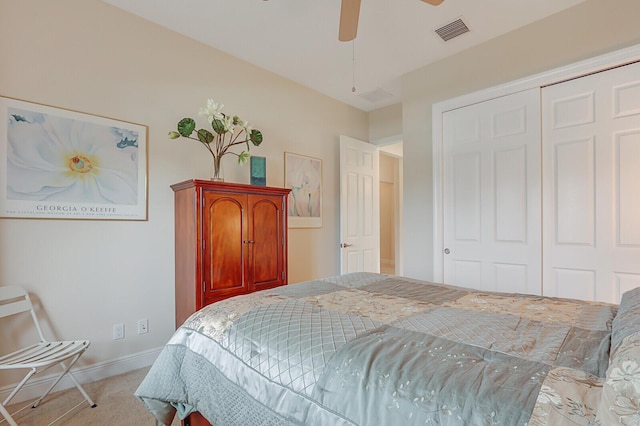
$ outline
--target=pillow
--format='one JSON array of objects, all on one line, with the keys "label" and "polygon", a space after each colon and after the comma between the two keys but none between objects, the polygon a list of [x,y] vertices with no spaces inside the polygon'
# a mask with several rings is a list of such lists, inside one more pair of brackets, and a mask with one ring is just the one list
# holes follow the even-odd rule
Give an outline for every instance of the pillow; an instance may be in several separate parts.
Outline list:
[{"label": "pillow", "polygon": [[612,325],[611,344],[611,349],[610,354],[613,356],[617,348],[624,339],[629,336],[640,331],[640,286],[623,294],[619,308]]},{"label": "pillow", "polygon": [[600,406],[598,412],[598,418],[602,425],[640,425],[640,287],[624,293],[612,327],[610,360],[603,389]]}]

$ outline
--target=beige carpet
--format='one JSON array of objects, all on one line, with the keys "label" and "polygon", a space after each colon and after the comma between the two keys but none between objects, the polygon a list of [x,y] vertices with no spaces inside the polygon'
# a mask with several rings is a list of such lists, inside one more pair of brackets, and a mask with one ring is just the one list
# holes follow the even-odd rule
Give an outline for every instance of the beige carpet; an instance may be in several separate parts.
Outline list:
[{"label": "beige carpet", "polygon": [[[34,409],[29,407],[14,416],[14,420],[21,426],[46,426],[77,404],[83,402],[70,413],[54,423],[54,425],[84,426],[95,425],[124,426],[131,425],[142,426],[155,424],[155,420],[152,415],[148,413],[144,406],[133,394],[149,369],[144,368],[83,385],[89,395],[98,406],[92,409],[75,387],[71,389],[50,394],[38,407]],[[26,405],[28,401],[7,407],[11,413]],[[171,426],[180,426],[180,422],[176,417]],[[0,426],[6,426],[7,422],[0,416]]]}]

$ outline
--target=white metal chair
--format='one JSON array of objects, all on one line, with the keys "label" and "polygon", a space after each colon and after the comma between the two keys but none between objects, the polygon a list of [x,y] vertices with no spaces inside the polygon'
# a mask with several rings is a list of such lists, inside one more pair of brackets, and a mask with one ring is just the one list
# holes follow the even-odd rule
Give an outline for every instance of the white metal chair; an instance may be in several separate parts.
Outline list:
[{"label": "white metal chair", "polygon": [[[0,318],[6,317],[22,313],[30,312],[38,334],[40,338],[40,342],[5,355],[0,355],[0,370],[17,370],[21,369],[29,370],[23,379],[0,405],[0,412],[11,426],[18,426],[11,414],[7,411],[6,407],[13,398],[34,374],[45,370],[58,364],[63,370],[57,377],[45,393],[34,402],[13,413],[14,415],[30,405],[34,408],[46,397],[66,373],[68,375],[90,406],[95,407],[96,405],[73,375],[70,369],[89,346],[90,342],[86,340],[62,341],[47,341],[44,336],[28,294],[24,289],[14,286],[0,286]],[[65,415],[82,403],[82,402],[63,415]]]}]

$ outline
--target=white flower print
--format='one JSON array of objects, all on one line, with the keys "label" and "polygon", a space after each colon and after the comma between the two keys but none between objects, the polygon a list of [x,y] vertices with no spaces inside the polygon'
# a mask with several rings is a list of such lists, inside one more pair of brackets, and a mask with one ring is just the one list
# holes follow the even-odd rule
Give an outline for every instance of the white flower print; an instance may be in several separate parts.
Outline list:
[{"label": "white flower print", "polygon": [[621,424],[629,426],[636,426],[640,424],[640,400],[636,398],[631,398],[623,396],[618,396],[615,401],[616,405],[611,407],[610,410],[614,412],[619,417]]},{"label": "white flower print", "polygon": [[612,369],[607,383],[613,387],[617,391],[632,386],[636,393],[640,393],[640,367],[636,361],[632,359],[627,359],[629,360],[622,361],[619,366]]},{"label": "white flower print", "polygon": [[7,168],[7,198],[14,200],[73,202],[132,205],[137,202],[138,162],[138,133],[128,130],[13,108],[9,108]]},{"label": "white flower print", "polygon": [[551,404],[557,407],[562,406],[562,400],[560,396],[556,391],[556,390],[547,385],[542,385],[538,397],[538,402],[542,404]]}]

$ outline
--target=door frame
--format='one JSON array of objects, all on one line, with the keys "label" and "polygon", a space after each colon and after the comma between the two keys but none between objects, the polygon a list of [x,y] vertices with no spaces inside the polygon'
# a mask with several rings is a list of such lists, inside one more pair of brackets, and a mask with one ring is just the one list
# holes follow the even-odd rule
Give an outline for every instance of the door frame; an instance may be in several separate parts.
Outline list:
[{"label": "door frame", "polygon": [[439,283],[443,281],[444,270],[443,211],[443,130],[442,120],[444,112],[529,89],[539,88],[604,70],[640,61],[640,44],[616,51],[528,77],[478,91],[441,102],[432,105],[432,155],[433,211],[433,281]]},{"label": "door frame", "polygon": [[[387,156],[398,159],[394,185],[394,213],[395,221],[394,225],[395,229],[395,275],[403,275],[403,252],[402,250],[403,208],[403,142],[402,137],[400,135],[371,142],[379,148],[379,152]],[[401,153],[398,153],[396,147],[399,147]]]}]

